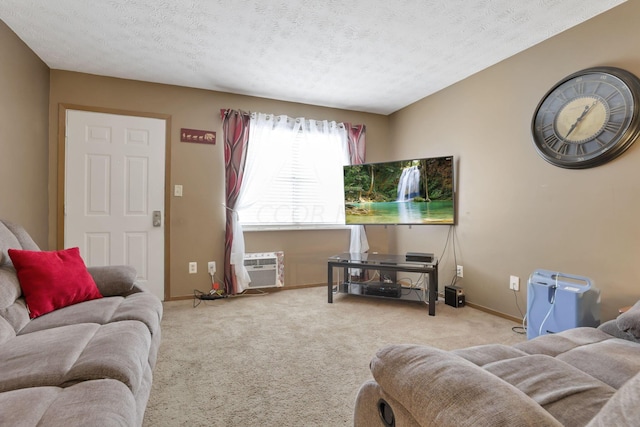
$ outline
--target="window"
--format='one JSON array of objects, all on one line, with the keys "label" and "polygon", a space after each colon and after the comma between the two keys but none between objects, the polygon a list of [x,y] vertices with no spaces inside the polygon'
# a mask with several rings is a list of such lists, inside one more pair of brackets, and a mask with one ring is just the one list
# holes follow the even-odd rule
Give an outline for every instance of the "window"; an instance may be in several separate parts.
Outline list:
[{"label": "window", "polygon": [[254,113],[251,119],[247,156],[242,188],[236,208],[242,226],[311,226],[344,224],[343,167],[348,161],[346,134],[342,125],[333,122],[298,119]]}]

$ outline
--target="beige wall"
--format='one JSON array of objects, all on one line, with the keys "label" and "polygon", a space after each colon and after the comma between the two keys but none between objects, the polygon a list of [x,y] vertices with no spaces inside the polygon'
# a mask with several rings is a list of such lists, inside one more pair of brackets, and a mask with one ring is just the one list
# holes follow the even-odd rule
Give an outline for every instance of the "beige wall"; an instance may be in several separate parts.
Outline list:
[{"label": "beige wall", "polygon": [[[100,77],[52,70],[50,94],[47,67],[2,24],[0,28],[0,49],[15,58],[0,65],[0,135],[2,180],[12,184],[0,186],[0,216],[24,223],[42,247],[56,246],[57,113],[59,103],[172,115],[170,183],[184,185],[184,198],[171,198],[170,210],[171,220],[171,297],[181,297],[208,286],[204,265],[210,259],[222,264],[224,225],[223,153],[220,141],[215,147],[177,142],[180,127],[216,130],[221,139],[219,108],[236,108],[367,124],[368,161],[451,154],[458,158],[459,225],[452,229],[456,243],[457,262],[466,268],[462,283],[469,301],[512,316],[520,316],[513,293],[508,290],[509,274],[521,277],[521,290],[517,295],[521,312],[526,310],[526,279],[533,270],[543,268],[592,277],[603,292],[603,318],[613,318],[618,307],[637,301],[639,234],[636,217],[639,210],[640,146],[636,143],[621,157],[605,165],[588,170],[565,170],[549,165],[536,154],[529,132],[531,117],[539,99],[559,79],[579,69],[597,65],[616,65],[640,75],[640,56],[636,48],[640,39],[633,20],[640,15],[640,2],[629,2],[387,117],[186,88]],[[285,250],[287,286],[325,281],[326,255],[347,249],[347,231],[247,233],[248,251]],[[373,251],[426,251],[442,254],[449,227],[426,226],[422,227],[367,227]],[[450,245],[441,264],[440,289],[453,278],[453,255]],[[187,275],[187,261],[199,261],[201,274]],[[21,137],[16,139],[13,129],[20,129]],[[50,122],[47,144],[46,126]]]},{"label": "beige wall", "polygon": [[[531,118],[538,102],[551,86],[568,74],[592,66],[607,65],[625,68],[640,76],[640,33],[637,29],[637,20],[640,15],[640,2],[629,2],[400,111],[390,116],[390,134],[396,158],[450,154],[458,158],[458,202],[459,224],[455,229],[458,264],[464,265],[464,278],[461,283],[469,301],[511,315],[520,316],[513,293],[508,289],[509,275],[521,277],[521,291],[516,295],[523,314],[526,309],[526,281],[530,273],[541,268],[591,277],[602,291],[603,318],[614,318],[618,307],[634,303],[640,295],[640,227],[638,223],[640,208],[640,146],[638,142],[619,158],[600,167],[583,170],[567,170],[552,166],[537,155],[530,133]],[[447,230],[436,227],[415,228],[398,227],[393,231],[392,250],[443,251]],[[441,289],[455,274],[452,251],[448,251],[441,269]]]},{"label": "beige wall", "polygon": [[[367,124],[367,142],[374,152],[385,152],[387,140],[388,117],[384,116],[291,103],[203,90],[111,78],[56,70],[51,70],[49,153],[49,183],[57,180],[58,112],[59,104],[73,104],[98,108],[170,115],[172,128],[170,146],[170,187],[176,184],[183,185],[184,196],[180,198],[170,197],[170,271],[169,278],[171,298],[193,295],[193,289],[206,290],[211,287],[205,265],[209,261],[217,261],[218,276],[222,277],[225,213],[224,204],[224,161],[220,109],[230,108]],[[248,252],[281,250],[285,252],[285,285],[319,284],[326,281],[326,258],[332,254],[348,250],[348,233],[345,229],[329,231],[246,232],[246,248]],[[207,129],[217,132],[218,143],[214,146],[179,142],[179,128]],[[51,246],[55,246],[57,225],[56,209],[59,202],[55,186],[51,186],[49,209],[49,237]],[[375,234],[373,245],[386,249],[386,233],[379,233],[381,243],[376,243]],[[188,274],[189,261],[198,261],[198,274]]]},{"label": "beige wall", "polygon": [[3,55],[0,63],[0,218],[24,225],[41,248],[47,249],[47,176],[49,68],[0,20],[0,51]]}]

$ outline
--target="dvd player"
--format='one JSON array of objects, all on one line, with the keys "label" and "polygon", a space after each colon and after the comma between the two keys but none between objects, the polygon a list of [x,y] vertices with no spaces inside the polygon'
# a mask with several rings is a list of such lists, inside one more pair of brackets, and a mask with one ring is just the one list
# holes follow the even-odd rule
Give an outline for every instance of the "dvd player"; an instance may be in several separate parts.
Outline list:
[{"label": "dvd player", "polygon": [[406,261],[421,262],[428,262],[426,263],[432,262],[434,257],[432,253],[407,252],[406,255]]},{"label": "dvd player", "polygon": [[399,298],[401,297],[402,289],[401,285],[392,283],[376,282],[366,282],[368,283],[363,283],[364,287],[364,295],[381,296]]}]

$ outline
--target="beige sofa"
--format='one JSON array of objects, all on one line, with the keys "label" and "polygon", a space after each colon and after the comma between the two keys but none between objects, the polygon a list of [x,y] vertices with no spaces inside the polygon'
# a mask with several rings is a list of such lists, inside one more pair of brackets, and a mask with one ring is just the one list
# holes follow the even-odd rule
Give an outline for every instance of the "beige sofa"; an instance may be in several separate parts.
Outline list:
[{"label": "beige sofa", "polygon": [[160,342],[160,323],[162,315],[162,304],[158,298],[136,286],[136,271],[127,266],[87,268],[102,297],[72,304],[33,318],[23,294],[18,274],[8,250],[39,251],[38,247],[22,227],[0,219],[0,426],[141,426],[151,388],[152,374]]},{"label": "beige sofa", "polygon": [[545,335],[513,346],[485,345],[450,351],[420,345],[390,345],[379,350],[370,365],[374,380],[364,383],[357,394],[354,423],[356,427],[391,426],[475,426],[640,426],[640,345],[636,342],[640,334],[640,302],[630,310],[597,328],[578,328],[551,335]]}]

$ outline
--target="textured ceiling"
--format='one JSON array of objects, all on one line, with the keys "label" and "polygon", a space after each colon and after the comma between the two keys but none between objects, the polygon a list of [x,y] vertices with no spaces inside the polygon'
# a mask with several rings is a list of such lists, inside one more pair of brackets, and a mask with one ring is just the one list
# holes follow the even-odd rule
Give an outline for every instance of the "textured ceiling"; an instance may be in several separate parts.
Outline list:
[{"label": "textured ceiling", "polygon": [[50,68],[235,93],[361,111],[389,114],[624,2],[623,0],[253,0],[0,0],[0,17]]}]

